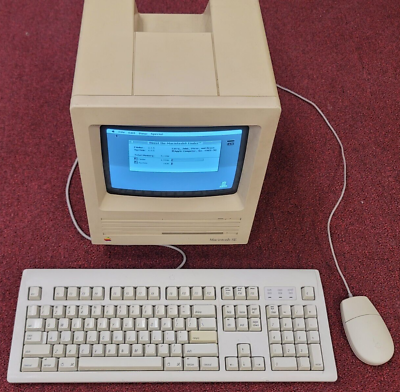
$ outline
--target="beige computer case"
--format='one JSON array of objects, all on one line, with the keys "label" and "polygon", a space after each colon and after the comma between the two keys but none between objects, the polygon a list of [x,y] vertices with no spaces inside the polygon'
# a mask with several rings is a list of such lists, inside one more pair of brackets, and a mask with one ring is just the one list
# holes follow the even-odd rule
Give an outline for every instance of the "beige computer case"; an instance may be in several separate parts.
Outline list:
[{"label": "beige computer case", "polygon": [[[92,242],[98,244],[214,244],[247,243],[251,229],[277,125],[281,111],[258,0],[211,0],[203,14],[188,15],[139,14],[133,0],[85,0],[71,103],[71,115]],[[106,192],[100,144],[100,125],[165,126],[217,126],[244,125],[250,128],[245,160],[238,192],[232,195],[195,198],[155,198],[113,195]]]}]

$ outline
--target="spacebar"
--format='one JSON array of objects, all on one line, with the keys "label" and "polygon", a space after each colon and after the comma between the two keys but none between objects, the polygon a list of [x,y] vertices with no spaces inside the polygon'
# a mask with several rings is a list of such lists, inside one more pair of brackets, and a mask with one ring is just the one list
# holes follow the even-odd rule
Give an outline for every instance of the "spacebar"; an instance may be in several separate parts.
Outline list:
[{"label": "spacebar", "polygon": [[132,371],[155,370],[163,370],[163,359],[160,357],[81,357],[79,360],[78,371]]}]

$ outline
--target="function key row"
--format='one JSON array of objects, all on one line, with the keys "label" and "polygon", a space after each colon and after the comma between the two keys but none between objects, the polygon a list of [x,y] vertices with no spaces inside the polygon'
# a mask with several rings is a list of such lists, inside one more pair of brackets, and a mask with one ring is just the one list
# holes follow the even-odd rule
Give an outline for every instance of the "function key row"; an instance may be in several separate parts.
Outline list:
[{"label": "function key row", "polygon": [[222,299],[225,300],[259,300],[259,294],[258,287],[253,286],[249,287],[240,286],[234,287],[230,286],[226,286],[222,288]]},{"label": "function key row", "polygon": [[113,300],[160,300],[160,287],[153,286],[149,287],[141,286],[137,287],[129,286],[124,287],[112,287],[110,293],[110,299]]},{"label": "function key row", "polygon": [[54,288],[54,300],[103,300],[105,299],[104,295],[105,291],[104,287],[91,287],[87,286],[81,287],[77,287],[73,286],[69,287],[58,286]]},{"label": "function key row", "polygon": [[166,299],[169,300],[216,300],[215,291],[215,287],[209,286],[204,287],[200,286],[188,287],[190,286],[180,286],[182,287],[170,286],[172,287],[167,287],[166,292]]}]

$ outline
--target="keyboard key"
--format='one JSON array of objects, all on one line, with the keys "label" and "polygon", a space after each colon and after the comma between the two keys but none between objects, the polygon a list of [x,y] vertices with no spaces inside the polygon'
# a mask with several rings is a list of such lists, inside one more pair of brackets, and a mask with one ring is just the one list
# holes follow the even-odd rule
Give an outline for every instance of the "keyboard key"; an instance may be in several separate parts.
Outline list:
[{"label": "keyboard key", "polygon": [[110,295],[111,300],[122,300],[123,296],[122,295],[122,287],[112,287],[111,290],[111,297]]},{"label": "keyboard key", "polygon": [[206,286],[204,290],[204,300],[214,300],[216,299],[215,294],[215,287],[207,286]]},{"label": "keyboard key", "polygon": [[236,327],[237,331],[248,331],[248,319],[246,318],[237,318],[236,321]]},{"label": "keyboard key", "polygon": [[190,300],[190,288],[186,286],[184,286],[179,288],[179,300]]},{"label": "keyboard key", "polygon": [[281,342],[281,335],[280,331],[270,331],[269,334],[269,343],[272,344],[276,344],[276,343],[280,344]]},{"label": "keyboard key", "polygon": [[40,307],[36,305],[29,305],[27,311],[27,318],[39,318],[40,311]]},{"label": "keyboard key", "polygon": [[79,288],[77,287],[68,287],[67,292],[67,300],[78,300],[79,298]]},{"label": "keyboard key", "polygon": [[225,362],[226,370],[229,371],[235,371],[239,370],[238,365],[238,358],[236,357],[227,357],[225,358]]},{"label": "keyboard key", "polygon": [[302,299],[305,300],[315,300],[314,289],[313,287],[305,286],[307,287],[302,287],[301,290]]},{"label": "keyboard key", "polygon": [[268,330],[269,331],[280,331],[280,323],[278,318],[269,318],[267,322]]},{"label": "keyboard key", "polygon": [[52,307],[49,305],[43,305],[45,306],[41,306],[40,311],[40,318],[42,318],[47,319],[52,317]]},{"label": "keyboard key", "polygon": [[239,286],[241,287],[235,287],[234,290],[234,296],[235,300],[246,300],[246,291],[245,287]]},{"label": "keyboard key", "polygon": [[285,344],[290,344],[294,343],[294,335],[292,331],[283,331],[282,333],[281,331],[281,335],[282,343]]},{"label": "keyboard key", "polygon": [[290,305],[282,305],[280,306],[279,307],[279,317],[282,318],[291,318],[291,310]]},{"label": "keyboard key", "polygon": [[251,355],[250,344],[238,344],[237,349],[238,353],[238,357],[250,357]]},{"label": "keyboard key", "polygon": [[290,357],[296,356],[296,353],[294,344],[283,344],[283,353],[285,357],[289,356]]},{"label": "keyboard key", "polygon": [[[155,357],[156,355],[156,345],[154,344],[146,344],[145,347],[145,356],[148,357]],[[126,346],[124,345],[120,345],[120,347],[122,346]],[[128,346],[129,348],[129,345],[125,345]]]},{"label": "keyboard key", "polygon": [[307,338],[307,343],[310,344],[315,344],[320,343],[319,332],[317,331],[308,331],[310,332],[306,332]]},{"label": "keyboard key", "polygon": [[305,327],[306,331],[318,331],[318,323],[316,318],[307,318],[305,321]]},{"label": "keyboard key", "polygon": [[135,300],[135,291],[134,287],[130,286],[128,287],[124,287],[123,294],[123,299],[126,300]]},{"label": "keyboard key", "polygon": [[167,300],[177,300],[178,298],[178,288],[176,287],[167,287]]},{"label": "keyboard key", "polygon": [[[116,316],[119,318],[124,318],[128,317],[128,306],[126,305],[118,305],[116,311]],[[150,317],[152,317],[152,310],[149,316]],[[151,305],[150,307],[152,308]]]},{"label": "keyboard key", "polygon": [[196,357],[186,357],[184,360],[184,370],[187,371],[198,371],[199,369],[199,359]]},{"label": "keyboard key", "polygon": [[308,357],[299,357],[298,359],[297,357],[297,362],[298,370],[301,371],[307,371],[311,369],[310,365],[310,361]]},{"label": "keyboard key", "polygon": [[151,305],[143,305],[142,308],[142,317],[147,318],[153,317],[153,306]]},{"label": "keyboard key", "polygon": [[[59,361],[59,371],[61,372],[65,372],[76,371],[77,369],[77,358],[60,358]],[[86,359],[88,358],[83,358],[79,360]]]},{"label": "keyboard key", "polygon": [[302,318],[297,318],[293,319],[293,330],[296,331],[304,331],[305,329],[305,320]]},{"label": "keyboard key", "polygon": [[284,318],[280,319],[280,330],[283,331],[291,331],[293,329],[292,320],[291,318]]},{"label": "keyboard key", "polygon": [[258,288],[253,286],[251,287],[247,287],[246,292],[247,296],[247,300],[257,300],[259,299]]},{"label": "keyboard key", "polygon": [[[128,344],[119,344],[118,347],[118,356],[121,357],[129,357],[130,355],[130,345]],[[147,344],[146,347],[150,346],[149,347],[151,348],[147,348],[146,353],[145,351],[145,356],[155,356],[155,349],[155,345],[151,344]],[[154,355],[152,355],[152,351],[151,347],[153,347],[154,349]]]},{"label": "keyboard key", "polygon": [[250,318],[249,321],[249,331],[252,331],[257,332],[261,331],[261,320],[257,318]]},{"label": "keyboard key", "polygon": [[252,359],[251,357],[252,370],[255,371],[264,371],[265,369],[265,365],[264,358],[262,357],[253,357]]},{"label": "keyboard key", "polygon": [[190,305],[183,305],[179,306],[179,317],[184,318],[190,318],[191,316],[191,310]]},{"label": "keyboard key", "polygon": [[306,344],[296,344],[295,346],[296,352],[296,356],[299,357],[308,357],[308,345]]},{"label": "keyboard key", "polygon": [[136,299],[139,300],[147,300],[147,288],[142,286],[138,287],[137,286],[136,293]]},{"label": "keyboard key", "polygon": [[233,300],[234,298],[234,296],[233,287],[223,287],[222,290],[222,299],[225,300]]},{"label": "keyboard key", "polygon": [[167,308],[167,317],[169,318],[173,318],[178,317],[178,306],[176,305],[168,305]]},{"label": "keyboard key", "polygon": [[44,319],[38,318],[31,318],[33,319],[28,319],[26,323],[26,331],[44,331],[45,326]]},{"label": "keyboard key", "polygon": [[186,321],[186,327],[187,331],[191,331],[196,330],[198,329],[197,320],[196,318],[188,318]]},{"label": "keyboard key", "polygon": [[169,345],[167,344],[159,344],[157,347],[157,355],[160,357],[168,357],[169,355]]},{"label": "keyboard key", "polygon": [[58,359],[56,358],[43,358],[42,363],[42,371],[45,372],[56,372],[58,369]]},{"label": "keyboard key", "polygon": [[216,310],[214,305],[194,305],[192,309],[192,313],[194,317],[199,317],[197,318],[204,317],[216,317]]},{"label": "keyboard key", "polygon": [[218,348],[217,344],[187,344],[183,346],[183,356],[186,357],[205,357],[205,356],[209,357],[213,356],[217,357],[218,355]]},{"label": "keyboard key", "polygon": [[66,357],[78,357],[78,346],[75,344],[68,344],[66,348]]},{"label": "keyboard key", "polygon": [[236,318],[242,317],[246,317],[247,319],[247,306],[245,305],[237,305],[236,307],[235,305],[235,310]]},{"label": "keyboard key", "polygon": [[215,331],[192,331],[190,332],[189,333],[189,339],[190,343],[217,343],[217,332]]},{"label": "keyboard key", "polygon": [[324,368],[322,359],[322,355],[321,348],[319,344],[309,344],[308,349],[309,347],[309,355],[311,367],[311,370],[315,371],[318,370],[322,371]]},{"label": "keyboard key", "polygon": [[267,318],[277,318],[279,317],[279,313],[278,306],[276,305],[270,305],[266,307],[266,310]]},{"label": "keyboard key", "polygon": [[41,300],[41,297],[42,291],[41,287],[35,286],[31,286],[30,288],[29,286],[28,296],[28,300]]},{"label": "keyboard key", "polygon": [[291,307],[292,318],[294,319],[297,318],[303,318],[304,316],[304,310],[302,305],[295,305]]},{"label": "keyboard key", "polygon": [[[189,335],[188,331],[179,331],[178,333],[177,331],[176,337],[177,343],[184,344],[189,343]],[[198,342],[201,343],[203,342]],[[190,333],[192,333],[191,331]],[[191,343],[193,343],[192,341]],[[205,341],[204,343],[206,343]]]},{"label": "keyboard key", "polygon": [[165,358],[164,359],[164,370],[169,371],[178,371],[183,370],[183,363],[182,358],[172,357],[167,357]]},{"label": "keyboard key", "polygon": [[24,358],[22,361],[21,371],[24,372],[39,372],[41,369],[41,359],[39,358]]},{"label": "keyboard key", "polygon": [[54,300],[65,300],[66,298],[66,288],[64,287],[55,287],[54,294]]},{"label": "keyboard key", "polygon": [[258,305],[249,305],[248,308],[248,317],[253,318],[260,318],[260,306]]},{"label": "keyboard key", "polygon": [[130,371],[159,370],[163,370],[163,359],[158,357],[106,357],[108,358],[102,357],[93,358],[85,357],[81,359],[80,357],[78,371],[107,371],[105,370],[113,371]]},{"label": "keyboard key", "polygon": [[26,332],[25,335],[24,344],[28,344],[33,345],[33,344],[38,345],[47,343],[46,342],[46,332],[43,332],[36,331],[32,332]]},{"label": "keyboard key", "polygon": [[149,287],[148,298],[150,300],[159,300],[160,298],[160,291],[159,287],[157,287],[151,286],[153,287]]},{"label": "keyboard key", "polygon": [[314,305],[306,305],[305,307],[304,305],[304,310],[305,318],[315,318],[317,317],[317,313],[316,306]]},{"label": "keyboard key", "polygon": [[144,349],[142,344],[133,344],[132,347],[131,356],[134,357],[143,357],[144,353]]},{"label": "keyboard key", "polygon": [[276,357],[282,357],[283,355],[283,349],[281,344],[271,344],[270,347],[270,354],[271,358]]},{"label": "keyboard key", "polygon": [[239,370],[242,371],[248,371],[252,370],[251,358],[247,357],[243,357],[239,358]]},{"label": "keyboard key", "polygon": [[225,305],[222,307],[223,313],[223,317],[226,318],[230,318],[235,317],[235,309],[234,305]]},{"label": "keyboard key", "polygon": [[23,356],[24,358],[47,357],[51,357],[52,351],[52,346],[49,344],[26,344],[24,347],[23,352]]},{"label": "keyboard key", "polygon": [[202,287],[198,286],[196,286],[191,288],[191,299],[194,300],[202,300],[203,298],[203,291]]},{"label": "keyboard key", "polygon": [[271,358],[271,362],[272,370],[277,371],[281,370],[282,371],[297,370],[297,362],[295,357],[273,357],[275,358]]},{"label": "keyboard key", "polygon": [[236,323],[234,318],[226,318],[223,320],[224,326],[224,331],[229,332],[237,331],[236,330]]},{"label": "keyboard key", "polygon": [[92,292],[91,287],[85,286],[80,288],[80,295],[79,299],[82,300],[90,300],[92,299],[91,292]]},{"label": "keyboard key", "polygon": [[198,327],[199,331],[215,331],[217,330],[217,326],[216,319],[214,318],[200,318],[198,321]]},{"label": "keyboard key", "polygon": [[200,360],[200,370],[203,371],[218,371],[219,369],[219,367],[218,358],[208,357],[201,357]]},{"label": "keyboard key", "polygon": [[92,293],[92,300],[104,300],[104,287],[100,287],[96,286],[98,287],[94,287]]},{"label": "keyboard key", "polygon": [[116,344],[107,344],[105,348],[105,356],[108,357],[116,357],[118,354],[118,349]]},{"label": "keyboard key", "polygon": [[53,309],[53,317],[58,319],[66,317],[65,316],[65,306],[61,305],[55,305]]},{"label": "keyboard key", "polygon": [[182,357],[182,345],[180,344],[172,344],[170,347],[170,353],[171,357]]}]

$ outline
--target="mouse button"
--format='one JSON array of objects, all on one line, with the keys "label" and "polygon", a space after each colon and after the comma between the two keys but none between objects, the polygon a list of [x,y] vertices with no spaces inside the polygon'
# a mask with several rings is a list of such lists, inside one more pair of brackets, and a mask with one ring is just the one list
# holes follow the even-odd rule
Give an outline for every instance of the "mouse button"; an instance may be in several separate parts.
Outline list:
[{"label": "mouse button", "polygon": [[377,311],[374,306],[367,297],[363,296],[358,296],[356,297],[351,297],[346,299],[342,301],[340,306],[342,318],[343,322],[347,322],[352,319],[364,315],[380,315]]},{"label": "mouse button", "polygon": [[383,320],[380,315],[366,315],[355,318],[344,324],[347,338],[352,349],[356,356],[362,361],[367,364],[377,366],[389,361],[394,352],[394,346],[392,338]]}]

